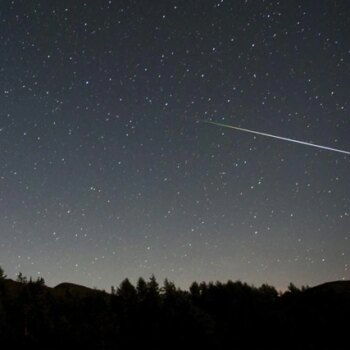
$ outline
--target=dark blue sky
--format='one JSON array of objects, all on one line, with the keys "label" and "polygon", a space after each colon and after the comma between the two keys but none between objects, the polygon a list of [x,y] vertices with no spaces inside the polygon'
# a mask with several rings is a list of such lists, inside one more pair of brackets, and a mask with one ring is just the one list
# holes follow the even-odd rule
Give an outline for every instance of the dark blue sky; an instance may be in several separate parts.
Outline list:
[{"label": "dark blue sky", "polygon": [[22,1],[2,1],[0,12],[0,264],[13,279],[19,271],[28,276],[42,276],[50,286],[67,280],[107,289],[125,278],[149,277],[153,272],[160,281],[167,277],[183,288],[193,281],[238,279],[257,284],[267,282],[283,289],[291,281],[299,285],[349,278],[350,251],[349,236],[350,209],[349,156],[218,127],[199,122],[209,120],[350,151],[349,93],[350,89],[350,5],[348,1],[152,1]]}]

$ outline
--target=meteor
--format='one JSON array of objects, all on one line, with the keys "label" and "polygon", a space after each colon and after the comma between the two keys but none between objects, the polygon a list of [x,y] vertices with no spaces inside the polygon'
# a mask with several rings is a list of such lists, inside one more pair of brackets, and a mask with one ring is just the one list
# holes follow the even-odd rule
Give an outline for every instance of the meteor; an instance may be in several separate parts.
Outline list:
[{"label": "meteor", "polygon": [[203,121],[203,122],[221,127],[223,127],[237,130],[250,133],[273,138],[281,140],[288,141],[300,144],[314,147],[325,150],[337,152],[345,154],[350,155],[349,151],[342,150],[324,146],[306,142],[288,138],[283,137],[270,134],[251,130],[242,128],[235,126],[220,123],[204,120]]}]

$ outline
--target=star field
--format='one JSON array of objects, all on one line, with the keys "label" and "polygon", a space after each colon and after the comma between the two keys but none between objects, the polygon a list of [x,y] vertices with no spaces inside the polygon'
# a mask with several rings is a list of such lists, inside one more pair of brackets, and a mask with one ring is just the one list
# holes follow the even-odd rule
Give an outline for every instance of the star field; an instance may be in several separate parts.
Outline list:
[{"label": "star field", "polygon": [[0,264],[12,279],[19,271],[28,276],[42,276],[49,285],[69,281],[105,289],[127,277],[133,280],[153,274],[161,281],[166,277],[185,288],[194,280],[241,280],[256,284],[267,282],[283,289],[290,282],[312,285],[330,280],[349,279],[350,250],[349,233],[350,213],[349,156],[230,130],[200,122],[209,120],[350,151],[349,91],[350,87],[350,4],[346,1],[214,1],[210,0],[162,1],[67,1],[3,1],[0,16]]}]

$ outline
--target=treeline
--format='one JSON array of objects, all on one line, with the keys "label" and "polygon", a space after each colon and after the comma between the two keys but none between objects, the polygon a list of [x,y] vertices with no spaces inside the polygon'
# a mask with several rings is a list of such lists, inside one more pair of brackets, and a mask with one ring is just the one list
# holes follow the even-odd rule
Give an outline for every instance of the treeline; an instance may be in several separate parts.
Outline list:
[{"label": "treeline", "polygon": [[255,349],[347,349],[348,319],[350,315],[350,297],[348,284],[333,286],[326,288],[307,288],[299,289],[291,284],[286,293],[278,293],[274,287],[267,285],[256,287],[240,282],[193,283],[188,291],[181,290],[167,279],[161,287],[153,276],[147,281],[140,277],[135,286],[127,279],[108,293],[71,284],[63,284],[53,288],[46,287],[43,279],[32,280],[20,275],[17,281],[8,280],[0,270],[0,338],[3,349],[129,349],[139,348],[164,349],[202,348]]}]

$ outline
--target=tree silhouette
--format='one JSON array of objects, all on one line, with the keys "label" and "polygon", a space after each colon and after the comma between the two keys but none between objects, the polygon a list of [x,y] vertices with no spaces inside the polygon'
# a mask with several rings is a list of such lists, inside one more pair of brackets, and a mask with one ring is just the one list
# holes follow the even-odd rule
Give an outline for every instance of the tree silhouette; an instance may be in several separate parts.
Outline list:
[{"label": "tree silhouette", "polygon": [[7,277],[4,272],[3,268],[0,266],[0,280],[3,279],[5,279]]},{"label": "tree silhouette", "polygon": [[343,321],[350,313],[350,282],[339,282],[313,288],[297,288],[292,283],[285,293],[278,293],[275,288],[266,284],[256,287],[237,281],[200,283],[194,282],[188,291],[177,288],[174,283],[165,278],[162,288],[153,275],[146,282],[142,277],[138,280],[135,287],[126,277],[111,295],[100,290],[81,287],[51,288],[45,285],[45,281],[41,278],[27,280],[20,272],[16,282],[2,277],[0,285],[0,335],[3,348],[26,348],[44,349],[81,348],[110,350],[120,348],[138,348],[151,346],[155,349],[208,348],[222,348],[229,345],[237,349],[280,349],[282,343],[284,349],[348,349],[345,336],[348,325]]},{"label": "tree silhouette", "polygon": [[140,302],[144,301],[147,297],[147,291],[148,289],[146,281],[141,277],[140,277],[137,282],[136,287],[138,298],[138,299]]},{"label": "tree silhouette", "polygon": [[27,277],[26,277],[21,273],[23,272],[19,272],[16,279],[17,282],[25,284],[28,282]]},{"label": "tree silhouette", "polygon": [[119,296],[122,300],[123,301],[127,303],[135,303],[137,299],[137,293],[135,288],[129,280],[128,278],[125,278],[121,283],[117,290],[117,296]]},{"label": "tree silhouette", "polygon": [[154,275],[152,275],[147,283],[147,293],[149,298],[151,298],[158,299],[159,295],[159,285]]}]

